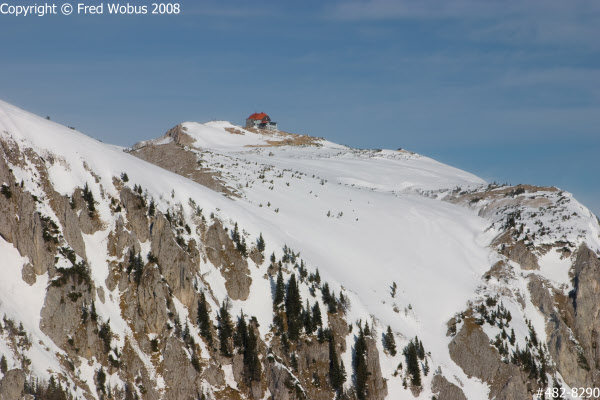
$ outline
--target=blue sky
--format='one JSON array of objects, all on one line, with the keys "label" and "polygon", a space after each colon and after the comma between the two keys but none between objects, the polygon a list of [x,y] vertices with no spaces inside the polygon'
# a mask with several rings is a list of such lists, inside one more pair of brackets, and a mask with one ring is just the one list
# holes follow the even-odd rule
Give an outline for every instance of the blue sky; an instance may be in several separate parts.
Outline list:
[{"label": "blue sky", "polygon": [[[0,98],[106,141],[126,146],[161,134],[179,122],[224,119],[240,124],[251,112],[266,111],[284,130],[318,136],[359,148],[406,148],[467,170],[491,181],[558,186],[571,192],[596,213],[600,212],[600,2],[588,0],[447,0],[223,1],[183,0],[180,16],[53,16],[17,18],[0,14]],[[133,0],[131,4],[151,4],[145,0]]]}]

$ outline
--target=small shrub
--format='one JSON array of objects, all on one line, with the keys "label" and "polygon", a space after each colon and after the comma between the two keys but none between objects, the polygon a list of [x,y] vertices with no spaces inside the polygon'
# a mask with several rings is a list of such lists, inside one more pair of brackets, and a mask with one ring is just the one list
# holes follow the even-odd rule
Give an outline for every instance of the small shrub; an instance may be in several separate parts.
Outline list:
[{"label": "small shrub", "polygon": [[1,186],[0,193],[2,193],[7,199],[11,199],[12,197],[12,192],[9,186],[8,186],[4,184]]}]

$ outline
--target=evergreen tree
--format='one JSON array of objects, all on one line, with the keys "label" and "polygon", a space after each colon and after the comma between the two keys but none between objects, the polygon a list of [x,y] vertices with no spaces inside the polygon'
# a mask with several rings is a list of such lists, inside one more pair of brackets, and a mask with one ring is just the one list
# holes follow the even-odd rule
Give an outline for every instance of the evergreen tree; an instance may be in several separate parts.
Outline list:
[{"label": "evergreen tree", "polygon": [[96,301],[92,300],[90,312],[90,319],[95,322],[97,322],[97,314],[95,306],[95,302]]},{"label": "evergreen tree", "polygon": [[367,396],[367,384],[368,374],[366,354],[366,341],[363,329],[361,328],[359,323],[359,334],[355,343],[355,352],[353,360],[354,373],[355,377],[354,381],[356,394],[358,400],[366,400]]},{"label": "evergreen tree", "polygon": [[82,315],[82,322],[84,325],[87,321],[89,314],[86,303],[85,304],[85,300],[81,307]]},{"label": "evergreen tree", "polygon": [[193,351],[191,358],[191,363],[194,369],[199,373],[202,371],[202,367],[198,358],[197,354],[194,352]]},{"label": "evergreen tree", "polygon": [[203,290],[200,294],[200,298],[198,304],[198,324],[200,329],[200,333],[202,337],[206,340],[210,347],[212,345],[212,331],[211,326],[212,326],[209,315],[208,308],[204,292]]},{"label": "evergreen tree", "polygon": [[325,332],[323,328],[321,327],[319,327],[317,331],[317,338],[320,344],[324,342],[326,338],[325,337]]},{"label": "evergreen tree", "polygon": [[144,266],[142,258],[138,252],[137,256],[132,248],[129,253],[129,259],[127,271],[130,275],[133,272],[134,280],[138,286],[140,284]]},{"label": "evergreen tree", "polygon": [[226,357],[232,357],[232,351],[230,341],[233,332],[233,328],[228,308],[229,304],[228,301],[223,301],[222,305],[217,316],[218,324],[218,336],[220,344],[220,350],[222,355]]},{"label": "evergreen tree", "polygon": [[311,309],[309,305],[308,298],[306,301],[306,306],[303,313],[303,324],[307,335],[313,334],[314,330],[313,321],[311,311]]},{"label": "evergreen tree", "polygon": [[562,387],[556,378],[554,376],[553,381],[553,399],[559,399],[564,400],[564,396],[562,394]]},{"label": "evergreen tree", "polygon": [[403,352],[407,366],[407,370],[411,377],[412,385],[417,387],[421,385],[421,380],[420,369],[418,359],[418,342],[411,341],[404,349]]},{"label": "evergreen tree", "polygon": [[337,301],[335,297],[335,294],[330,292],[330,289],[328,283],[324,283],[322,287],[322,297],[323,301],[328,308],[328,313],[329,313],[333,314],[337,312]]},{"label": "evergreen tree", "polygon": [[315,303],[312,308],[312,314],[313,332],[316,327],[322,327],[322,318],[320,308],[318,302],[315,302]]},{"label": "evergreen tree", "polygon": [[152,217],[155,215],[156,208],[154,200],[152,199],[150,202],[148,210],[148,214],[151,218]]},{"label": "evergreen tree", "polygon": [[385,335],[384,334],[383,346],[385,350],[387,350],[390,355],[395,356],[397,353],[395,339],[392,331],[390,326],[388,325],[387,331]]},{"label": "evergreen tree", "polygon": [[242,310],[240,317],[238,319],[236,326],[236,330],[233,337],[234,345],[237,348],[242,352],[246,349],[247,345],[248,337],[248,330],[244,315]]},{"label": "evergreen tree", "polygon": [[275,295],[273,301],[273,305],[275,310],[284,300],[285,294],[285,285],[281,268],[279,268],[277,278],[275,291]]},{"label": "evergreen tree", "polygon": [[343,310],[346,311],[348,307],[348,301],[346,297],[344,296],[342,291],[340,290],[339,302]]},{"label": "evergreen tree", "polygon": [[97,373],[97,382],[99,391],[105,394],[106,392],[105,386],[106,378],[106,374],[101,366]]},{"label": "evergreen tree", "polygon": [[260,360],[258,356],[258,342],[257,337],[255,333],[254,327],[250,326],[247,332],[246,346],[244,350],[244,356],[243,360],[244,368],[244,374],[247,382],[260,381],[261,377],[261,367]]},{"label": "evergreen tree", "polygon": [[240,238],[237,221],[234,226],[234,230],[232,232],[232,239],[234,243],[238,244],[240,242]]},{"label": "evergreen tree", "polygon": [[421,341],[416,337],[415,338],[415,344],[417,347],[417,354],[419,359],[422,360],[424,359],[425,355],[425,353],[423,345]]},{"label": "evergreen tree", "polygon": [[2,374],[6,374],[6,373],[8,370],[7,360],[5,356],[3,354],[0,360],[0,372],[2,372]]},{"label": "evergreen tree", "polygon": [[293,273],[288,283],[285,301],[285,307],[288,324],[288,336],[291,341],[295,341],[298,339],[302,325],[301,315],[302,307],[300,294],[295,275]]},{"label": "evergreen tree", "polygon": [[538,342],[537,335],[535,329],[531,323],[530,321],[529,324],[531,342],[535,348],[536,346],[537,348]]},{"label": "evergreen tree", "polygon": [[540,382],[543,387],[546,387],[548,383],[546,363],[545,360],[542,359],[539,371]]},{"label": "evergreen tree", "polygon": [[367,322],[366,321],[364,326],[363,333],[366,336],[371,336],[371,331],[369,327]]},{"label": "evergreen tree", "polygon": [[99,338],[103,341],[104,345],[104,349],[107,354],[110,350],[110,346],[112,338],[112,332],[110,326],[110,318],[106,323],[102,323],[100,324],[100,328],[98,334]]},{"label": "evergreen tree", "polygon": [[187,321],[185,323],[184,329],[182,334],[182,338],[185,343],[188,344],[191,338],[190,330]]},{"label": "evergreen tree", "polygon": [[65,392],[61,385],[56,383],[54,376],[51,376],[47,388],[44,390],[38,386],[39,396],[41,399],[48,400],[68,400]]},{"label": "evergreen tree", "polygon": [[82,195],[83,199],[86,201],[89,213],[89,216],[92,217],[95,211],[95,201],[92,193],[89,189],[88,184],[86,183],[83,190]]},{"label": "evergreen tree", "polygon": [[338,357],[335,348],[335,344],[333,336],[331,336],[329,342],[329,356],[330,360],[329,367],[329,376],[331,385],[334,390],[339,393],[342,391],[345,380],[345,372],[343,369],[343,362],[342,364],[338,361]]},{"label": "evergreen tree", "polygon": [[260,233],[259,237],[257,240],[257,250],[261,253],[263,253],[265,249],[265,242],[263,238],[262,233]]}]

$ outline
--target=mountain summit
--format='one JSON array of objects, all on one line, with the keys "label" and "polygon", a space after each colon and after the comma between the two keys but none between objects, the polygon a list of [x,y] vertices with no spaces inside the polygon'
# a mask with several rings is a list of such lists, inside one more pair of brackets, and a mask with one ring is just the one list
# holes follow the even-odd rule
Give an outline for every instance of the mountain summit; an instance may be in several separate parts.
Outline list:
[{"label": "mountain summit", "polygon": [[405,150],[358,150],[310,136],[235,126],[229,122],[181,123],[162,136],[125,149],[103,143],[0,101],[1,182],[0,209],[0,315],[0,399],[308,399],[523,399],[571,388],[600,386],[598,345],[600,328],[600,226],[597,218],[568,193],[553,187],[495,185],[468,173]]}]

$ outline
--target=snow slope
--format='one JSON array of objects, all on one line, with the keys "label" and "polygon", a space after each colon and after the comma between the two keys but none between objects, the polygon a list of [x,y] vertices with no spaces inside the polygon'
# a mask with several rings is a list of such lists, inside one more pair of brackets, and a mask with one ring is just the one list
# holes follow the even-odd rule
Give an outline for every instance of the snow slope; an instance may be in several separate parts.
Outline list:
[{"label": "snow slope", "polygon": [[[65,195],[93,180],[90,170],[96,174],[108,194],[118,195],[111,179],[126,171],[131,182],[142,186],[157,201],[157,208],[163,211],[180,202],[187,217],[193,213],[187,201],[192,198],[208,216],[212,211],[226,221],[235,221],[252,239],[262,232],[267,244],[266,255],[275,252],[279,257],[284,244],[300,253],[310,272],[317,269],[337,294],[344,287],[351,303],[348,320],[373,321],[380,334],[390,325],[398,338],[400,348],[417,334],[430,354],[434,366],[440,368],[448,378],[464,384],[463,390],[469,399],[487,398],[488,387],[475,379],[470,378],[449,358],[446,322],[475,296],[483,275],[497,259],[488,245],[498,231],[488,229],[490,222],[476,215],[474,210],[420,195],[419,191],[473,189],[486,184],[480,178],[422,156],[404,151],[352,149],[323,140],[316,146],[270,146],[265,136],[237,128],[244,134],[232,134],[224,129],[235,127],[225,121],[203,124],[187,123],[183,125],[195,142],[193,146],[203,164],[220,173],[223,180],[241,195],[236,198],[229,198],[177,175],[145,162],[121,150],[0,101],[0,132],[3,137],[10,137],[25,148],[30,147],[40,154],[51,154],[60,161],[50,167],[50,178],[56,190]],[[241,308],[258,318],[263,335],[267,332],[272,319],[268,282],[263,279],[265,265],[254,274],[250,297],[246,302],[234,302],[234,316]],[[85,238],[96,285],[106,290],[106,235],[114,226],[115,221],[106,205],[98,209],[101,220],[107,221],[106,230]],[[390,375],[404,356],[391,357],[382,354],[382,369],[388,381],[389,399],[413,399],[413,395]],[[115,313],[119,311],[117,300],[99,306],[99,314],[111,319],[122,335],[128,334],[126,325]],[[547,274],[564,278],[559,266],[549,255]],[[222,286],[222,277],[209,266],[203,267],[209,269],[208,281]],[[24,261],[12,255],[10,268],[18,268]],[[395,281],[398,287],[396,298],[391,297],[390,288]],[[102,195],[97,186],[91,185],[94,196],[99,199]],[[429,399],[432,393],[426,388],[418,398]],[[346,365],[351,365],[350,351],[343,356]],[[23,317],[38,311],[40,301],[34,300],[35,309]],[[9,312],[5,300],[0,307],[1,312]],[[225,290],[214,292],[225,297]]]}]

